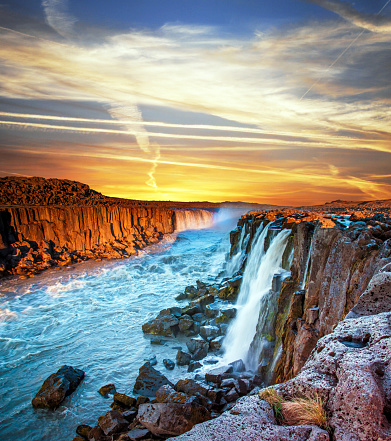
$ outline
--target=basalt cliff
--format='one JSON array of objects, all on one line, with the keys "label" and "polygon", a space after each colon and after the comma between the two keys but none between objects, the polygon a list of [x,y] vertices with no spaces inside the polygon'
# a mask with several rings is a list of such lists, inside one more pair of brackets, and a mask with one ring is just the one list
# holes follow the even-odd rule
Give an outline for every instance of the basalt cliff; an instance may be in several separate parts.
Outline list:
[{"label": "basalt cliff", "polygon": [[54,179],[32,178],[2,178],[0,184],[0,274],[12,274],[31,275],[48,268],[66,265],[91,258],[120,258],[136,254],[138,250],[150,244],[157,243],[165,234],[174,232],[174,212],[162,204],[144,203],[140,201],[124,200],[106,197],[92,190],[86,185],[78,182]]}]

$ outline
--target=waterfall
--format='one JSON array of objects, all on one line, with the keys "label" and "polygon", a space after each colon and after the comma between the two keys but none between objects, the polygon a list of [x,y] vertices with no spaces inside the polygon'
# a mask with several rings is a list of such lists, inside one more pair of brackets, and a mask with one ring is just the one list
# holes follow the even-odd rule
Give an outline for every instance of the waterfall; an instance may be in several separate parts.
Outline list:
[{"label": "waterfall", "polygon": [[179,232],[181,231],[208,228],[212,227],[214,220],[214,212],[212,211],[201,209],[185,209],[183,210],[175,210],[175,231]]},{"label": "waterfall", "polygon": [[291,231],[289,230],[282,230],[273,238],[267,252],[264,251],[264,243],[269,229],[268,227],[263,229],[262,233],[257,237],[251,250],[245,270],[237,304],[238,313],[235,319],[232,323],[224,340],[223,347],[225,351],[224,359],[227,363],[239,359],[243,359],[246,363],[254,364],[248,358],[249,349],[256,331],[262,300],[268,294],[272,287],[272,283],[274,275],[282,271],[281,264],[284,251]]},{"label": "waterfall", "polygon": [[231,256],[228,261],[226,265],[225,274],[230,277],[240,270],[243,262],[246,255],[246,249],[250,238],[250,234],[246,230],[246,223],[242,227],[240,236],[237,247],[236,253]]}]

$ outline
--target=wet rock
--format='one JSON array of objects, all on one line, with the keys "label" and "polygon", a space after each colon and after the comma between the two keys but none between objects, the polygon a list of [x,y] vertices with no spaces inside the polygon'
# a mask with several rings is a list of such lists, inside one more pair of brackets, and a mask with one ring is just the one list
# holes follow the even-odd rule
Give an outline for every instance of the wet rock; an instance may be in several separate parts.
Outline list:
[{"label": "wet rock", "polygon": [[195,323],[195,324],[204,325],[207,323],[207,317],[202,313],[197,313],[192,316],[192,317]]},{"label": "wet rock", "polygon": [[202,313],[201,305],[197,304],[190,303],[189,305],[183,308],[183,313],[186,315],[192,316],[198,313]]},{"label": "wet rock", "polygon": [[168,359],[163,359],[163,363],[166,368],[166,369],[171,370],[173,370],[175,368],[175,364],[172,360]]},{"label": "wet rock", "polygon": [[57,408],[64,398],[74,392],[81,381],[84,377],[84,372],[79,369],[64,365],[55,373],[51,375],[46,379],[38,392],[32,401],[33,408],[40,408],[53,409]]},{"label": "wet rock", "polygon": [[197,395],[208,396],[208,389],[203,386],[194,380],[192,379],[182,379],[178,381],[174,387],[178,392],[183,392],[189,395]]},{"label": "wet rock", "polygon": [[216,302],[211,304],[210,304],[205,307],[205,314],[209,319],[211,318],[215,318],[218,314],[220,310],[220,304]]},{"label": "wet rock", "polygon": [[197,349],[192,356],[192,358],[194,361],[198,361],[201,360],[207,356],[207,350],[203,348],[199,348],[201,349]]},{"label": "wet rock", "polygon": [[189,306],[193,305],[194,306],[198,305],[199,307],[199,311],[197,312],[205,312],[205,309],[207,305],[214,303],[214,299],[215,300],[213,295],[206,295],[202,297],[192,302],[191,302]]},{"label": "wet rock", "polygon": [[191,355],[181,350],[180,349],[177,353],[176,358],[177,365],[180,366],[189,365],[191,361]]},{"label": "wet rock", "polygon": [[103,386],[98,390],[99,394],[105,397],[107,397],[108,394],[114,394],[116,391],[115,385],[113,384],[109,384],[104,386]]},{"label": "wet rock", "polygon": [[239,378],[235,383],[235,388],[239,395],[242,396],[246,395],[251,389],[251,384],[250,380],[246,379]]},{"label": "wet rock", "polygon": [[234,387],[229,392],[225,394],[225,398],[227,402],[235,402],[239,399],[239,395]]},{"label": "wet rock", "polygon": [[158,316],[154,319],[142,325],[142,329],[144,333],[147,333],[155,335],[170,336],[175,336],[175,328],[179,323],[178,318],[167,309],[160,312]]},{"label": "wet rock", "polygon": [[219,389],[213,388],[211,389],[209,389],[207,395],[210,400],[214,403],[216,404],[220,404],[222,397],[223,399],[224,394],[224,390],[223,389]]},{"label": "wet rock", "polygon": [[185,315],[182,316],[179,321],[179,329],[182,333],[188,330],[193,327],[194,322],[190,315],[185,314]]},{"label": "wet rock", "polygon": [[220,332],[218,327],[209,325],[205,325],[200,327],[200,333],[201,337],[208,341],[209,341],[218,336],[219,336],[219,332]]},{"label": "wet rock", "polygon": [[109,411],[103,416],[99,418],[99,426],[102,430],[106,436],[109,436],[123,431],[127,429],[130,423],[118,412],[114,410]]},{"label": "wet rock", "polygon": [[148,429],[134,428],[127,433],[128,438],[129,436],[130,441],[136,441],[141,440],[148,437],[150,435],[150,431]]},{"label": "wet rock", "polygon": [[246,369],[245,365],[243,361],[243,360],[240,359],[233,362],[229,363],[229,366],[232,366],[234,372],[244,372]]},{"label": "wet rock", "polygon": [[140,406],[138,416],[139,421],[156,436],[165,436],[170,435],[174,436],[182,434],[191,429],[194,425],[207,420],[211,418],[210,412],[204,407],[194,401],[186,404],[170,403],[149,403]]},{"label": "wet rock", "polygon": [[208,382],[212,382],[217,384],[221,384],[223,377],[225,374],[233,372],[233,367],[231,366],[224,366],[213,369],[205,374],[205,380]]},{"label": "wet rock", "polygon": [[93,427],[88,434],[88,441],[109,441],[110,439],[110,437],[106,436],[103,431],[100,427],[96,426],[97,427]]},{"label": "wet rock", "polygon": [[209,343],[205,341],[202,337],[201,338],[200,336],[189,339],[186,343],[190,353],[193,354],[199,349],[203,349],[207,352],[209,348]]},{"label": "wet rock", "polygon": [[137,410],[135,409],[131,409],[123,412],[122,413],[123,418],[127,420],[130,423],[136,418],[137,414]]},{"label": "wet rock", "polygon": [[163,385],[166,384],[173,385],[167,378],[154,368],[150,366],[142,365],[139,370],[139,374],[136,380],[134,387],[133,392],[137,394],[143,394],[147,396],[154,396],[156,391]]},{"label": "wet rock", "polygon": [[88,438],[80,437],[82,436],[77,436],[75,437],[74,437],[72,441],[84,441]]},{"label": "wet rock", "polygon": [[120,393],[115,393],[114,396],[114,402],[118,404],[122,405],[129,408],[134,407],[136,404],[136,398],[128,396],[128,395]]},{"label": "wet rock", "polygon": [[144,404],[150,401],[150,399],[148,397],[144,396],[141,396],[137,397],[136,407],[138,407],[142,404]]},{"label": "wet rock", "polygon": [[144,359],[145,361],[144,365],[154,366],[158,364],[156,355],[153,355],[148,358]]},{"label": "wet rock", "polygon": [[188,371],[189,373],[193,372],[198,369],[202,367],[202,364],[197,361],[191,361],[188,367]]},{"label": "wet rock", "polygon": [[89,433],[92,429],[92,427],[88,425],[83,425],[85,424],[77,426],[76,430],[76,434],[80,436],[85,439],[88,439],[88,435]]},{"label": "wet rock", "polygon": [[209,345],[210,351],[216,352],[221,350],[223,339],[224,341],[224,336],[220,336],[213,339],[209,342]]}]

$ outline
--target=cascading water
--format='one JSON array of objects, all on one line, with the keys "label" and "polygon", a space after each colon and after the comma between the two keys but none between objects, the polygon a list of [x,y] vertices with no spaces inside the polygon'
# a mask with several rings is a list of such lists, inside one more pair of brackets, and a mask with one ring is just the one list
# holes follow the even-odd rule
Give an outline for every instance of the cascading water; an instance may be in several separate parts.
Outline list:
[{"label": "cascading water", "polygon": [[228,260],[225,271],[228,278],[233,275],[238,271],[239,271],[243,263],[244,259],[246,255],[246,250],[250,237],[250,235],[246,227],[245,223],[241,228],[241,232],[237,247],[236,253]]},{"label": "cascading water", "polygon": [[175,210],[175,231],[179,232],[189,230],[196,230],[200,229],[209,228],[213,226],[214,220],[214,212],[212,211],[200,209],[186,209],[184,210]]},{"label": "cascading water", "polygon": [[272,287],[272,283],[274,275],[282,271],[281,266],[282,258],[290,232],[290,230],[282,230],[273,238],[267,252],[264,251],[264,247],[265,239],[270,231],[267,226],[256,238],[247,262],[239,295],[237,305],[238,310],[237,315],[229,329],[223,345],[225,351],[224,362],[231,362],[238,359],[242,359],[246,363],[248,368],[256,368],[257,364],[256,355],[252,352],[249,356],[249,349],[255,335],[263,297],[267,295]]}]

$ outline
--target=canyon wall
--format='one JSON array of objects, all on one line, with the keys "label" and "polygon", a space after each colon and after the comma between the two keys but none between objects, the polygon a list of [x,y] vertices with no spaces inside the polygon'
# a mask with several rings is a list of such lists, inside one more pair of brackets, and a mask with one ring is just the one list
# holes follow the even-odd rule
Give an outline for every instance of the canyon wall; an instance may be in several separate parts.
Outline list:
[{"label": "canyon wall", "polygon": [[93,257],[98,258],[114,258],[125,257],[136,253],[140,249],[149,244],[157,243],[163,235],[174,231],[174,211],[165,208],[153,207],[147,208],[97,205],[93,206],[53,206],[0,207],[0,268],[3,274],[15,274],[34,273],[58,264],[63,265]]},{"label": "canyon wall", "polygon": [[[266,311],[261,311],[252,347],[262,348],[260,352],[258,371],[266,383],[282,383],[297,375],[321,337],[330,334],[340,321],[344,319],[365,293],[367,288],[387,264],[391,263],[391,222],[381,214],[373,215],[368,218],[358,218],[353,214],[347,225],[344,219],[321,214],[287,210],[276,212],[255,212],[245,216],[239,222],[239,231],[235,230],[231,235],[231,250],[234,250],[240,237],[240,229],[245,228],[249,231],[250,237],[247,253],[251,250],[252,242],[259,227],[269,224],[274,228],[291,229],[291,234],[284,253],[283,267],[291,272],[291,276],[281,280],[281,276],[275,275]],[[265,241],[265,250],[269,246],[268,235],[273,236],[270,230]]]}]

